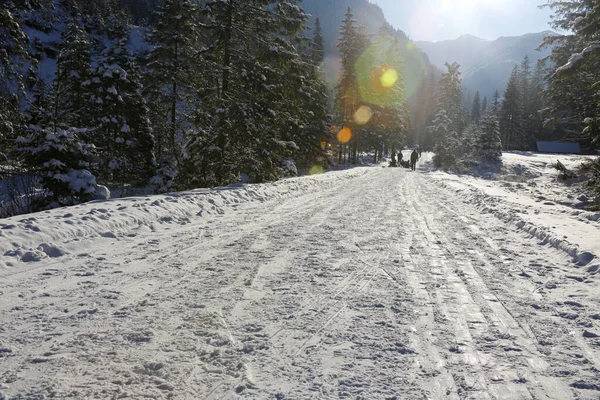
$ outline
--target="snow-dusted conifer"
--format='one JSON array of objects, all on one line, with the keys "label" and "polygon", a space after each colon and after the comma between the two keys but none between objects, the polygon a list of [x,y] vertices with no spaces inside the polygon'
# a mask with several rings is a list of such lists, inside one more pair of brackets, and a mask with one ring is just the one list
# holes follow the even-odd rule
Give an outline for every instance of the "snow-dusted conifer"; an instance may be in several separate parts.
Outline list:
[{"label": "snow-dusted conifer", "polygon": [[315,23],[314,37],[313,37],[311,49],[312,57],[312,62],[318,65],[324,61],[325,55],[325,47],[324,40],[320,20],[317,16]]},{"label": "snow-dusted conifer", "polygon": [[7,159],[12,140],[18,135],[19,127],[23,122],[23,117],[19,109],[20,98],[24,91],[22,69],[23,63],[29,59],[26,49],[27,39],[22,31],[18,22],[9,8],[7,2],[2,1],[0,5],[0,164]]},{"label": "snow-dusted conifer", "polygon": [[105,174],[103,178],[118,184],[144,185],[154,175],[155,163],[153,150],[154,140],[148,116],[148,108],[141,93],[141,78],[138,66],[131,52],[127,46],[127,32],[111,46],[105,50],[92,74],[91,93],[90,100],[93,105],[94,142],[100,151],[100,171]]},{"label": "snow-dusted conifer", "polygon": [[75,204],[91,200],[96,192],[96,181],[94,176],[88,171],[89,163],[93,155],[94,146],[83,142],[78,136],[82,130],[72,129],[64,130],[59,128],[55,130],[50,130],[35,126],[29,128],[30,135],[26,138],[21,137],[17,139],[18,152],[22,155],[25,163],[31,173],[37,174],[40,178],[42,186],[45,190],[44,197],[39,200],[37,207],[41,209]]},{"label": "snow-dusted conifer", "polygon": [[[355,65],[360,56],[369,44],[369,39],[365,32],[364,28],[358,25],[352,10],[348,8],[339,31],[339,38],[337,46],[341,59],[341,72],[336,87],[336,104],[340,118],[339,125],[352,128],[355,132],[355,138],[351,141],[353,161],[356,163],[357,149],[358,127],[354,120],[355,113],[361,105],[361,101],[360,88],[357,79]],[[344,149],[342,144],[339,150],[339,163]]]},{"label": "snow-dusted conifer", "polygon": [[481,117],[482,112],[481,111],[481,104],[480,95],[479,91],[477,91],[474,98],[470,117],[471,117],[471,121],[476,121],[474,122],[478,123]]},{"label": "snow-dusted conifer", "polygon": [[293,130],[305,124],[308,113],[298,106],[298,96],[304,97],[313,90],[303,86],[303,80],[308,83],[308,76],[304,73],[313,68],[301,68],[301,62],[306,62],[307,55],[301,54],[304,28],[308,16],[298,7],[295,0],[280,1],[275,4],[261,0],[227,1],[210,0],[202,10],[203,31],[208,47],[202,51],[206,83],[202,90],[205,95],[202,105],[196,115],[197,128],[187,147],[189,165],[185,178],[187,186],[201,184],[213,185],[233,182],[244,176],[253,182],[275,179],[279,176],[283,159],[297,150],[298,146],[293,140]]},{"label": "snow-dusted conifer", "polygon": [[502,153],[502,143],[500,137],[500,131],[498,119],[495,113],[487,113],[482,119],[480,129],[480,133],[478,143],[477,143],[478,157],[483,161],[491,163],[497,163],[501,161]]},{"label": "snow-dusted conifer", "polygon": [[459,148],[459,136],[463,131],[466,124],[466,117],[467,113],[462,103],[462,93],[460,73],[459,69],[460,65],[457,63],[450,64],[446,63],[447,71],[442,74],[439,87],[439,99],[436,113],[433,120],[432,124],[428,129],[434,139],[434,162],[436,166],[440,166],[447,167],[453,165],[457,159]]},{"label": "snow-dusted conifer", "polygon": [[427,129],[434,139],[435,144],[434,149],[435,154],[433,159],[434,163],[437,167],[445,167],[450,166],[455,162],[458,145],[458,134],[452,129],[453,123],[444,109],[441,109],[436,112],[432,123]]},{"label": "snow-dusted conifer", "polygon": [[442,109],[446,111],[448,117],[452,122],[451,130],[455,131],[457,134],[461,134],[467,122],[465,117],[467,113],[463,105],[462,82],[460,68],[460,64],[455,62],[452,64],[445,63],[447,71],[442,74],[439,85],[439,98],[438,109]]},{"label": "snow-dusted conifer", "polygon": [[194,97],[194,89],[197,78],[202,76],[204,69],[197,66],[199,47],[197,6],[190,0],[166,0],[156,15],[158,21],[150,36],[150,41],[153,47],[148,56],[147,63],[148,71],[145,77],[145,83],[150,105],[156,143],[156,153],[161,163],[172,163],[176,169],[181,158],[185,132],[191,122],[190,116],[196,103]]},{"label": "snow-dusted conifer", "polygon": [[483,116],[487,113],[488,109],[488,103],[487,96],[484,96],[481,105],[481,111],[480,115]]},{"label": "snow-dusted conifer", "polygon": [[500,121],[500,129],[503,146],[503,149],[508,150],[516,149],[523,150],[525,147],[523,120],[523,113],[522,92],[519,81],[519,69],[516,65],[512,72],[507,85],[501,105],[499,115]]},{"label": "snow-dusted conifer", "polygon": [[54,108],[57,125],[81,128],[89,127],[88,89],[90,69],[90,42],[84,27],[74,18],[61,38],[60,50],[57,61],[57,70],[54,82],[54,91],[56,95]]}]

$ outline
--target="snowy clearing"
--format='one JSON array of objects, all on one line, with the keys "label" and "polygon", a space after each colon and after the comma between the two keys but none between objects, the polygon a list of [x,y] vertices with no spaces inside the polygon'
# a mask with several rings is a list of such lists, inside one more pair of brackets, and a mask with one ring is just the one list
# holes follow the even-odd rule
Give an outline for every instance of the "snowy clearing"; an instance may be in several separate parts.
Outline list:
[{"label": "snowy clearing", "polygon": [[0,399],[116,399],[120,398],[189,399],[427,398],[474,399],[597,399],[600,395],[600,213],[585,212],[572,187],[556,182],[555,159],[572,168],[583,157],[507,153],[503,170],[478,177],[437,172],[421,161],[416,172],[398,168],[362,167],[262,185],[249,185],[136,198],[115,199],[0,220]]}]

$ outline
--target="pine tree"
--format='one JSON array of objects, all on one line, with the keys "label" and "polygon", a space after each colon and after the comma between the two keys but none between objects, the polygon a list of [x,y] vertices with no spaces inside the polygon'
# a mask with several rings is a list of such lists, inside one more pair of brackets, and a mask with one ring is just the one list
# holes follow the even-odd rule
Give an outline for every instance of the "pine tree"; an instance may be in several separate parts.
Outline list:
[{"label": "pine tree", "polygon": [[519,84],[519,71],[518,66],[515,66],[512,72],[504,94],[499,115],[500,117],[500,130],[504,150],[523,149],[524,145],[523,140],[523,115],[520,85]]},{"label": "pine tree", "polygon": [[487,112],[488,105],[488,101],[486,96],[484,96],[482,101],[481,108],[481,116],[484,116]]},{"label": "pine tree", "polygon": [[55,117],[54,127],[61,126],[84,128],[90,126],[87,117],[89,110],[88,91],[90,67],[90,44],[88,36],[83,27],[77,20],[72,20],[67,29],[63,34],[61,39],[60,50],[57,61],[57,70],[54,82],[55,102],[53,113]]},{"label": "pine tree", "polygon": [[481,117],[481,104],[480,95],[479,91],[477,91],[474,99],[471,111],[471,115],[470,116],[472,121],[479,122],[479,121]]},{"label": "pine tree", "polygon": [[461,155],[461,160],[467,162],[471,162],[476,156],[478,145],[479,138],[481,134],[480,123],[474,120],[465,127],[461,138],[459,146],[459,151]]},{"label": "pine tree", "polygon": [[467,113],[462,103],[462,81],[460,77],[459,64],[457,63],[450,64],[446,63],[447,71],[443,73],[440,81],[439,98],[436,114],[432,124],[429,128],[429,132],[433,135],[435,141],[434,150],[437,154],[434,158],[434,163],[438,166],[448,167],[454,164],[459,157],[458,153],[461,148],[459,145],[459,138],[463,131],[466,125],[466,117]]},{"label": "pine tree", "polygon": [[30,126],[30,136],[26,138],[21,137],[17,139],[18,151],[22,156],[30,172],[36,173],[40,176],[42,186],[45,190],[44,197],[37,202],[35,208],[42,209],[71,205],[92,200],[96,192],[97,185],[94,177],[87,169],[92,158],[95,146],[82,142],[78,136],[83,131],[75,129],[64,130],[59,128],[55,130],[48,130],[40,127]]},{"label": "pine tree", "polygon": [[439,86],[439,100],[438,109],[443,109],[447,111],[448,117],[453,121],[452,130],[460,134],[466,125],[465,115],[466,115],[462,100],[462,80],[460,77],[460,64],[455,62],[452,64],[445,63],[447,71],[442,74]]},{"label": "pine tree", "polygon": [[493,112],[498,113],[500,109],[500,96],[498,90],[495,90],[495,91],[493,95],[491,106],[491,110],[489,111]]},{"label": "pine tree", "polygon": [[22,69],[25,62],[30,59],[26,51],[27,39],[5,1],[0,6],[0,129],[0,163],[4,163],[7,159],[12,140],[19,134],[20,127],[23,123],[23,116],[19,109],[19,104],[24,92]]},{"label": "pine tree", "polygon": [[531,81],[532,77],[529,58],[526,54],[519,68],[519,76],[520,96],[522,115],[522,122],[523,126],[522,133],[522,143],[521,148],[524,150],[533,150],[535,147],[535,139],[533,135],[533,118],[537,110],[533,108],[534,106],[533,90]]},{"label": "pine tree", "polygon": [[370,107],[373,116],[367,121],[357,121],[362,123],[366,131],[363,138],[375,152],[375,163],[385,148],[402,148],[405,133],[409,126],[409,118],[404,91],[404,61],[400,52],[400,41],[393,36],[393,32],[390,26],[383,26],[373,42],[355,64],[363,107]]},{"label": "pine tree", "polygon": [[500,137],[500,129],[498,120],[496,114],[489,112],[482,118],[479,139],[477,144],[478,156],[482,161],[492,163],[497,163],[501,161],[502,153],[502,143]]},{"label": "pine tree", "polygon": [[315,27],[313,40],[313,44],[311,48],[312,58],[313,63],[317,65],[321,64],[325,57],[325,47],[320,20],[317,16],[315,23]]},{"label": "pine tree", "polygon": [[[551,26],[558,30],[566,32],[574,31],[574,34],[546,37],[545,45],[553,45],[550,59],[557,67],[556,72],[550,75],[549,84],[545,96],[548,100],[548,108],[546,112],[546,117],[555,124],[567,124],[572,132],[583,131],[585,127],[600,115],[600,107],[597,100],[598,90],[600,58],[597,53],[600,46],[597,35],[600,30],[600,6],[594,0],[567,0],[563,1],[549,0],[545,6],[550,7],[554,12],[553,20]],[[595,137],[600,137],[600,130],[596,131],[597,124],[588,125],[587,133]]]},{"label": "pine tree", "polygon": [[[554,44],[550,58],[558,68],[555,73],[550,76],[549,85],[544,96],[548,103],[545,114],[555,124],[567,125],[570,131],[577,135],[586,134],[597,144],[600,142],[600,5],[596,0],[549,0],[547,4],[554,12],[552,27],[561,31],[574,33],[546,39],[546,44]],[[592,169],[594,175],[591,181],[591,187],[600,194],[600,161],[596,161],[595,165]]]},{"label": "pine tree", "polygon": [[452,128],[453,122],[448,116],[446,110],[440,108],[435,115],[431,125],[427,129],[434,139],[435,144],[434,149],[435,154],[433,159],[434,163],[437,167],[451,166],[455,162],[458,145],[458,135]]},{"label": "pine tree", "polygon": [[219,185],[246,179],[252,182],[259,182],[278,178],[282,172],[284,160],[301,150],[295,140],[304,140],[296,134],[308,123],[319,117],[305,107],[298,108],[298,104],[321,103],[318,86],[312,86],[316,70],[309,53],[309,41],[303,34],[308,17],[293,0],[275,2],[258,0],[242,1],[229,1],[209,0],[202,11],[202,32],[209,46],[202,51],[205,74],[204,100],[196,115],[196,129],[187,145],[186,173],[181,181],[184,186],[207,185]]},{"label": "pine tree", "polygon": [[165,0],[164,4],[156,14],[158,21],[151,33],[149,40],[153,47],[147,58],[147,73],[145,77],[145,88],[151,107],[151,115],[156,143],[156,154],[162,164],[166,163],[178,170],[182,155],[182,147],[185,140],[185,132],[191,125],[191,117],[197,102],[195,89],[202,70],[198,63],[199,39],[197,6],[190,0]]},{"label": "pine tree", "polygon": [[531,90],[530,109],[531,111],[529,128],[532,134],[537,140],[544,139],[547,134],[546,128],[545,130],[542,112],[544,105],[543,93],[545,89],[546,85],[545,75],[547,74],[546,59],[539,59],[536,64],[531,82]]},{"label": "pine tree", "polygon": [[[365,32],[358,26],[353,13],[349,7],[346,14],[339,31],[339,38],[337,46],[341,58],[342,70],[336,86],[336,97],[337,107],[341,118],[339,125],[351,129],[354,133],[352,140],[348,145],[352,145],[353,157],[353,162],[357,161],[356,156],[359,137],[358,126],[355,122],[354,115],[361,105],[362,100],[356,72],[355,65],[360,56],[368,46],[369,42]],[[344,149],[344,144],[342,143],[339,150],[339,162]]]},{"label": "pine tree", "polygon": [[94,120],[94,142],[100,150],[101,165],[99,169],[104,173],[102,177],[122,186],[126,184],[143,185],[154,175],[155,161],[153,152],[154,140],[148,116],[148,108],[141,93],[141,77],[137,63],[128,47],[127,32],[122,32],[123,37],[117,40],[115,44],[106,49],[93,73],[91,101],[96,105],[93,112]]}]

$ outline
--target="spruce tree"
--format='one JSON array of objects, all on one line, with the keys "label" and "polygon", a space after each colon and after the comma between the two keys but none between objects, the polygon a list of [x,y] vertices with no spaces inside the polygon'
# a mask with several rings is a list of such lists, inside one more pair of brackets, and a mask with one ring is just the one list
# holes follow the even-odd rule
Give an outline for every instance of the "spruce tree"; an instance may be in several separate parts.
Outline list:
[{"label": "spruce tree", "polygon": [[177,169],[182,156],[182,147],[185,140],[185,132],[189,128],[196,103],[196,86],[202,70],[198,63],[199,42],[198,23],[198,11],[195,3],[190,0],[165,0],[164,5],[156,13],[157,23],[150,35],[149,40],[153,47],[147,58],[147,72],[145,78],[145,88],[151,107],[151,117],[153,122],[156,145],[156,153],[161,164],[168,164]]},{"label": "spruce tree", "polygon": [[598,83],[600,79],[600,58],[599,54],[600,44],[598,37],[600,30],[600,7],[596,1],[588,0],[549,0],[546,5],[554,11],[553,19],[550,25],[555,29],[567,32],[573,31],[574,34],[545,37],[545,44],[553,45],[550,59],[557,67],[554,73],[550,74],[549,84],[545,94],[548,103],[545,111],[545,115],[549,123],[566,125],[571,132],[580,132],[584,131],[593,138],[600,139],[600,125],[596,121],[600,114],[600,106],[598,102]]},{"label": "spruce tree", "polygon": [[466,115],[462,100],[462,80],[460,77],[460,64],[455,62],[452,64],[445,63],[447,71],[442,74],[439,86],[439,98],[438,109],[444,109],[452,122],[452,130],[460,134],[466,125],[465,115]]},{"label": "spruce tree", "polygon": [[446,63],[447,72],[443,73],[440,81],[439,98],[436,114],[431,126],[428,129],[435,141],[434,150],[437,154],[434,158],[434,163],[438,166],[448,167],[455,163],[459,156],[459,139],[466,125],[466,117],[467,113],[462,103],[462,81],[460,77],[459,64],[457,63],[450,64]]},{"label": "spruce tree", "polygon": [[19,133],[20,127],[23,123],[23,116],[18,108],[24,92],[24,85],[22,71],[24,63],[30,59],[26,51],[27,39],[22,31],[18,22],[9,8],[7,3],[3,1],[0,5],[0,118],[0,164],[7,160],[12,141]]},{"label": "spruce tree", "polygon": [[55,101],[53,113],[55,117],[54,126],[85,128],[89,126],[89,121],[87,117],[89,113],[88,89],[90,73],[90,44],[88,36],[84,28],[75,18],[70,23],[67,29],[63,34],[61,38],[60,50],[57,61],[57,69],[54,83]]},{"label": "spruce tree", "polygon": [[362,100],[356,72],[355,65],[360,56],[369,45],[369,41],[364,29],[357,25],[352,9],[348,8],[339,31],[339,37],[337,46],[341,59],[341,70],[336,87],[336,101],[338,110],[340,117],[339,125],[350,129],[355,133],[349,144],[341,143],[339,150],[340,160],[341,162],[341,156],[344,151],[344,147],[352,146],[352,159],[356,163],[357,148],[360,137],[358,130],[359,125],[355,121],[354,115],[361,105]]},{"label": "spruce tree", "polygon": [[376,153],[375,161],[377,162],[377,154],[382,154],[382,144],[387,148],[401,148],[404,141],[404,136],[409,124],[409,118],[404,91],[404,61],[400,52],[400,44],[398,39],[394,37],[391,27],[384,25],[369,48],[363,53],[356,64],[356,70],[363,76],[358,80],[362,100],[372,111],[372,118],[364,125],[370,134],[366,136]]},{"label": "spruce tree", "polygon": [[311,48],[312,57],[311,57],[314,64],[318,65],[322,63],[325,57],[325,46],[320,20],[317,16],[315,23],[315,27],[313,41]]},{"label": "spruce tree", "polygon": [[490,111],[493,112],[498,113],[500,110],[500,96],[498,90],[495,90],[495,91],[492,98],[491,109]]},{"label": "spruce tree", "polygon": [[486,96],[484,96],[481,105],[481,116],[484,116],[487,112],[488,105],[488,101]]},{"label": "spruce tree", "polygon": [[96,192],[97,185],[94,177],[88,170],[89,164],[93,156],[94,146],[84,143],[78,136],[83,131],[75,129],[64,130],[59,128],[50,130],[39,127],[31,126],[30,135],[26,138],[21,137],[17,139],[17,150],[22,156],[29,171],[40,176],[42,186],[45,190],[43,197],[38,200],[34,208],[43,209],[76,204],[92,200]]},{"label": "spruce tree", "polygon": [[544,123],[542,111],[545,107],[545,102],[543,97],[543,93],[546,87],[546,81],[545,77],[547,74],[546,59],[539,59],[536,64],[531,82],[531,103],[530,107],[531,111],[529,128],[532,134],[537,140],[544,139],[547,133]]},{"label": "spruce tree", "polygon": [[480,94],[478,90],[475,95],[471,111],[471,115],[470,116],[472,121],[479,122],[479,121],[481,117],[481,105]]},{"label": "spruce tree", "polygon": [[523,135],[523,113],[521,96],[522,94],[519,83],[519,71],[518,66],[515,66],[508,81],[507,85],[501,105],[500,114],[500,127],[503,146],[504,150],[524,150]]},{"label": "spruce tree", "polygon": [[497,163],[501,161],[502,153],[502,143],[500,137],[500,129],[498,120],[495,113],[489,112],[482,118],[480,130],[480,134],[478,138],[477,148],[478,156],[482,161],[490,163]]},{"label": "spruce tree", "polygon": [[[588,135],[597,146],[600,141],[600,3],[593,0],[549,0],[547,4],[554,12],[552,27],[572,34],[546,38],[545,43],[554,45],[550,58],[558,68],[550,77],[549,84],[544,97],[548,101],[545,114],[548,119],[556,124],[567,125],[571,132]],[[592,169],[593,173],[591,186],[600,194],[600,161],[597,161]]]},{"label": "spruce tree", "polygon": [[[296,134],[311,120],[320,118],[305,107],[297,106],[312,101],[308,96],[323,90],[313,85],[316,71],[308,49],[309,42],[304,35],[305,24],[309,17],[292,0],[275,2],[254,0],[246,1],[224,1],[210,0],[202,11],[202,32],[209,44],[202,54],[207,74],[204,100],[196,115],[196,131],[187,146],[188,157],[186,171],[187,185],[218,185],[244,179],[254,182],[276,179],[281,173],[283,161],[299,150],[299,145],[293,140],[300,139]],[[324,103],[320,95],[313,100],[317,103]]]},{"label": "spruce tree", "polygon": [[95,129],[94,134],[94,142],[100,150],[101,165],[99,169],[104,173],[102,177],[122,186],[127,184],[144,185],[154,175],[155,163],[153,151],[154,141],[148,115],[148,108],[141,93],[141,77],[137,63],[128,47],[127,32],[123,32],[124,36],[119,39],[103,53],[93,73],[91,92],[91,101],[95,106],[93,112]]},{"label": "spruce tree", "polygon": [[434,163],[437,167],[449,166],[454,163],[456,155],[457,145],[454,139],[458,140],[456,132],[452,130],[453,122],[448,116],[446,110],[440,108],[436,113],[433,119],[432,124],[428,127],[428,131],[434,139],[434,150],[435,154],[433,159]]},{"label": "spruce tree", "polygon": [[520,96],[522,115],[522,123],[523,127],[522,134],[522,143],[521,148],[524,150],[533,150],[535,147],[535,139],[533,135],[533,122],[534,114],[538,111],[534,108],[535,103],[532,85],[532,76],[529,58],[526,54],[520,65],[519,72],[519,84],[521,93]]}]

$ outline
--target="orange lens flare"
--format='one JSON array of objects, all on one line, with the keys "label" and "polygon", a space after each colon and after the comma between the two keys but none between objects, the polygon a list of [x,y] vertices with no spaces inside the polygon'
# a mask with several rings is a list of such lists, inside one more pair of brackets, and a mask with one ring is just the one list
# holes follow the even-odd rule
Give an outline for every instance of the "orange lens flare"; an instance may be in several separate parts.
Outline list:
[{"label": "orange lens flare", "polygon": [[343,127],[337,135],[338,141],[342,144],[348,143],[351,140],[352,136],[352,130],[348,127]]}]

